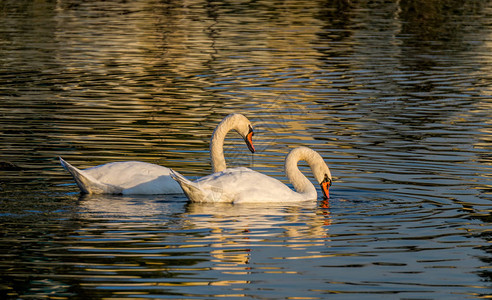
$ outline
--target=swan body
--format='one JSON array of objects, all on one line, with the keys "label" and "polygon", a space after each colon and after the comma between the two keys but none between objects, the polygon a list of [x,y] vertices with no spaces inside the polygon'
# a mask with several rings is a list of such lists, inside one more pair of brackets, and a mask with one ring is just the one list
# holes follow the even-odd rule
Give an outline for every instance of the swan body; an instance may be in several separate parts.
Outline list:
[{"label": "swan body", "polygon": [[221,202],[240,203],[263,202],[297,202],[317,199],[317,192],[314,186],[300,171],[297,164],[301,159],[307,161],[316,179],[321,185],[324,196],[329,198],[328,189],[331,184],[331,174],[329,168],[318,153],[306,147],[299,147],[292,150],[287,156],[285,162],[285,169],[288,179],[294,187],[295,191],[290,188],[279,180],[247,168],[232,168],[203,177],[193,182],[187,179],[182,175],[171,169],[171,175],[181,186],[187,197],[193,202]]},{"label": "swan body", "polygon": [[174,194],[183,193],[180,187],[170,176],[170,169],[154,164],[136,161],[114,162],[105,164],[82,170],[76,168],[64,160],[60,157],[60,162],[62,166],[72,174],[82,193],[93,194]]},{"label": "swan body", "polygon": [[[82,170],[78,169],[60,157],[60,163],[73,177],[82,193],[91,194],[178,194],[183,192],[179,184],[171,178],[169,168],[153,164],[136,161],[113,162]],[[222,171],[226,169],[226,165],[223,150],[223,145],[225,137],[229,131],[234,130],[238,132],[244,139],[251,152],[255,151],[252,142],[253,130],[251,124],[247,118],[243,115],[235,113],[227,116],[218,124],[211,138],[210,153],[211,157],[212,169],[218,171]]]}]

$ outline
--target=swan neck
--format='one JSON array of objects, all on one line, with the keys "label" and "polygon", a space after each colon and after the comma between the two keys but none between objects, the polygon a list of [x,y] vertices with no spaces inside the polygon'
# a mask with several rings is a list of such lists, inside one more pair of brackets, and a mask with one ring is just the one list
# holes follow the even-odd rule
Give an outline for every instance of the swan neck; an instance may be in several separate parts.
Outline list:
[{"label": "swan neck", "polygon": [[219,124],[215,129],[212,135],[210,146],[210,154],[211,158],[212,170],[214,173],[223,171],[227,168],[226,164],[223,149],[224,141],[226,136],[228,132],[234,128],[234,125],[231,118],[227,118],[220,122]]},{"label": "swan neck", "polygon": [[293,186],[296,191],[302,194],[312,195],[316,196],[316,189],[307,177],[299,170],[298,166],[298,162],[302,160],[307,161],[309,165],[313,168],[312,165],[314,163],[311,158],[298,151],[296,152],[291,152],[287,157],[285,163],[285,171],[288,178],[290,182]]}]

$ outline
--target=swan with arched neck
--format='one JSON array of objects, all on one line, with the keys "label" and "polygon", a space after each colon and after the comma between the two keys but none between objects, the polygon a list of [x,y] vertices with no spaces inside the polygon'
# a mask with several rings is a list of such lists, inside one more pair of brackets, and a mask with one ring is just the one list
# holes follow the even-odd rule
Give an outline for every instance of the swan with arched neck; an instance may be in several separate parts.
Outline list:
[{"label": "swan with arched neck", "polygon": [[[166,167],[145,162],[135,161],[114,162],[101,165],[82,170],[75,167],[60,157],[59,159],[61,164],[73,177],[82,193],[93,194],[178,194],[183,192],[179,184],[171,178],[170,174],[171,170]],[[242,114],[234,113],[225,117],[217,126],[212,135],[210,147],[210,152],[212,169],[217,172],[226,170],[226,164],[223,151],[224,139],[229,131],[234,130],[242,136],[250,151],[254,152],[255,150],[252,142],[253,128],[249,120]]]},{"label": "swan with arched neck", "polygon": [[221,202],[240,203],[263,202],[287,202],[317,200],[317,192],[315,187],[305,175],[298,169],[298,161],[306,161],[310,167],[313,174],[316,180],[320,185],[325,198],[329,198],[329,188],[332,182],[332,176],[329,168],[320,155],[315,151],[307,147],[299,147],[290,151],[285,160],[285,173],[295,190],[292,189],[277,179],[244,167],[227,169],[212,174],[193,181],[188,180],[178,172],[171,170],[172,177],[180,184],[186,196],[193,202]]}]

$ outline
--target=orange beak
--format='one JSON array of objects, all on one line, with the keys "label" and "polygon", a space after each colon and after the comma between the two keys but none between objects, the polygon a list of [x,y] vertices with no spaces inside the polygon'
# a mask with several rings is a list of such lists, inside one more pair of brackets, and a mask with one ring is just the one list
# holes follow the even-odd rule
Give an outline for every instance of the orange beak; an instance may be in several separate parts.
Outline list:
[{"label": "orange beak", "polygon": [[253,145],[252,138],[252,137],[254,134],[253,129],[250,127],[249,133],[247,135],[245,139],[246,144],[247,144],[249,150],[253,153],[255,153],[255,149]]},{"label": "orange beak", "polygon": [[325,199],[329,199],[329,187],[331,186],[332,180],[327,178],[321,183],[321,188]]}]

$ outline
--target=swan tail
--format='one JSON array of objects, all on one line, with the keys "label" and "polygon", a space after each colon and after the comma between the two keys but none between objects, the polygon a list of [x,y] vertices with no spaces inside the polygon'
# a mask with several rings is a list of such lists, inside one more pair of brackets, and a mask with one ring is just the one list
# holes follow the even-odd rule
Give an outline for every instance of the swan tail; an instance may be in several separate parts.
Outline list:
[{"label": "swan tail", "polygon": [[204,193],[200,188],[197,183],[191,181],[172,169],[171,168],[170,173],[172,178],[178,182],[188,199],[194,202],[201,202],[201,198],[202,199],[206,198]]},{"label": "swan tail", "polygon": [[60,162],[64,169],[68,171],[73,177],[81,192],[85,194],[122,194],[122,189],[116,186],[111,185],[99,182],[98,180],[87,174],[75,167],[60,157],[59,158]]}]

